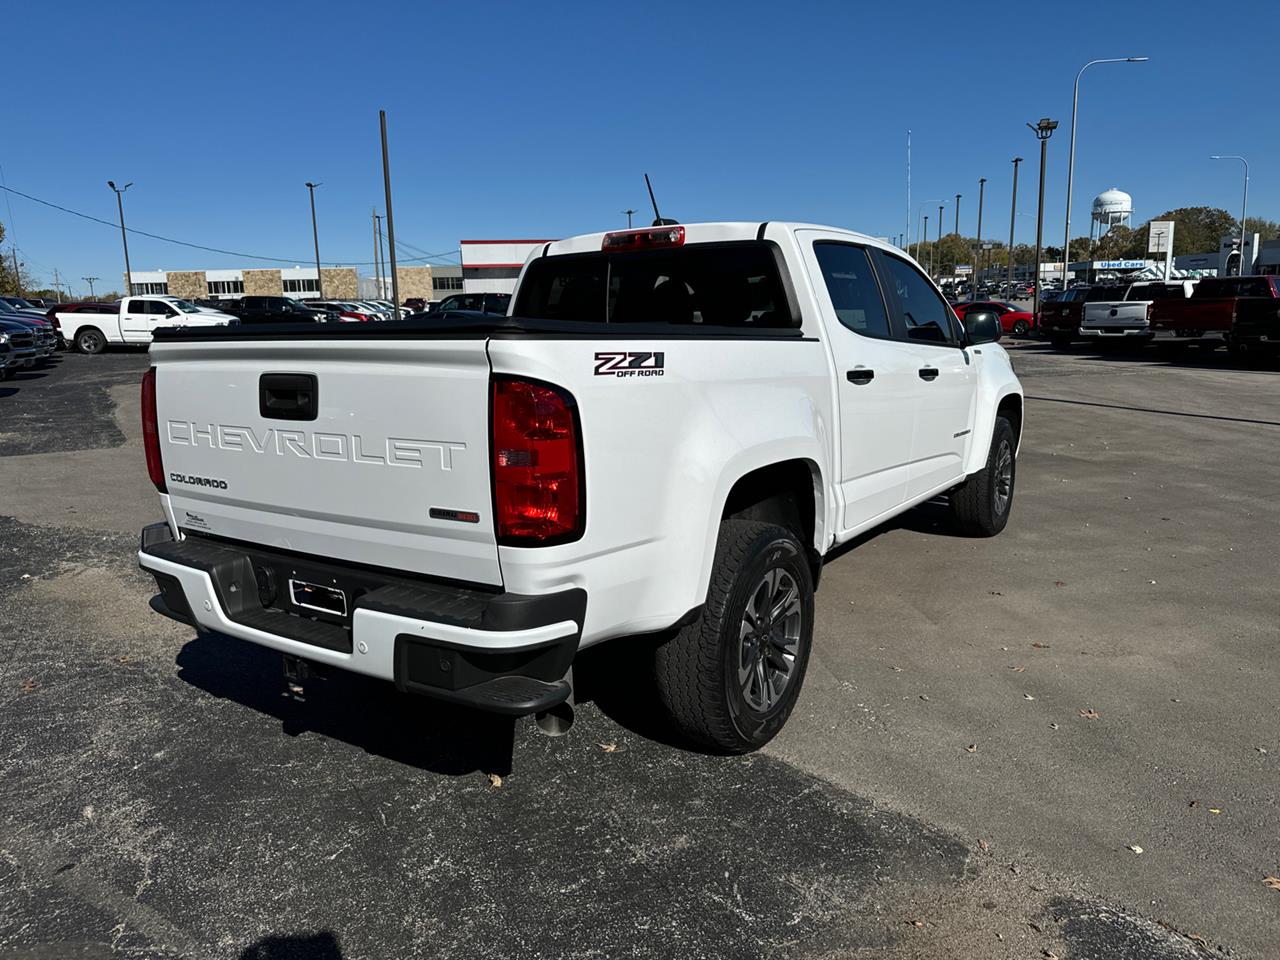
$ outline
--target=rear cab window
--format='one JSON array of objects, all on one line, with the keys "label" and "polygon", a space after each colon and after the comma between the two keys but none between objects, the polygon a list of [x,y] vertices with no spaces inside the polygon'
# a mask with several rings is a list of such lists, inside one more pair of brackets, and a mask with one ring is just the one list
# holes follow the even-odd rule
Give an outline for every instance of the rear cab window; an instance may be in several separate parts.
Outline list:
[{"label": "rear cab window", "polygon": [[895,294],[905,336],[909,341],[942,345],[958,345],[956,332],[952,325],[952,311],[933,286],[915,267],[895,256],[883,254],[880,260],[885,269],[886,279]]},{"label": "rear cab window", "polygon": [[814,250],[836,317],[845,328],[864,336],[887,339],[892,336],[887,310],[866,249],[852,244],[830,241],[819,241],[814,244]]},{"label": "rear cab window", "polygon": [[598,252],[541,257],[530,263],[519,286],[513,315],[527,318],[617,324],[665,324],[694,328],[730,328],[776,332],[800,327],[800,319],[785,288],[778,249],[769,241],[733,241],[648,250]]}]

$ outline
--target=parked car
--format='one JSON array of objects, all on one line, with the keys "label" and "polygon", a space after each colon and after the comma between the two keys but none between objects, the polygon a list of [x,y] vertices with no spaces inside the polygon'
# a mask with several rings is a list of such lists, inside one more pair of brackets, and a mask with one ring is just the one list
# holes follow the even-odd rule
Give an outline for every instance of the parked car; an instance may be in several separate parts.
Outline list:
[{"label": "parked car", "polygon": [[1272,275],[1204,278],[1198,282],[1189,298],[1158,301],[1150,314],[1150,328],[1154,339],[1198,343],[1203,346],[1215,347],[1225,342],[1229,349],[1235,350],[1234,326],[1242,322],[1251,337],[1255,318],[1266,320],[1273,316],[1280,301],[1280,277]]},{"label": "parked car", "polygon": [[36,336],[30,327],[24,323],[6,318],[7,314],[0,314],[0,335],[4,336],[8,348],[6,365],[0,372],[0,376],[7,380],[18,369],[34,367],[39,356],[36,344]]},{"label": "parked car", "polygon": [[242,324],[283,324],[327,322],[329,314],[327,310],[311,307],[296,299],[280,296],[263,296],[251,295],[232,302],[228,309]]},{"label": "parked car", "polygon": [[156,329],[173,326],[221,326],[236,322],[236,318],[228,314],[213,313],[185,300],[168,296],[146,295],[126,297],[97,311],[81,310],[55,310],[55,316],[63,338],[80,352],[88,354],[101,353],[109,343],[138,345],[150,343]]},{"label": "parked car", "polygon": [[1143,343],[1151,340],[1150,319],[1158,302],[1169,300],[1185,300],[1193,293],[1197,280],[1173,280],[1169,281],[1137,281],[1124,288],[1113,288],[1124,293],[1119,299],[1085,301],[1078,333],[1083,337],[1099,342],[1125,341]]},{"label": "parked car", "polygon": [[348,301],[312,300],[306,302],[308,306],[326,311],[328,322],[371,322],[378,318],[356,304]]},{"label": "parked car", "polygon": [[404,299],[403,309],[411,313],[424,312],[427,308],[428,302],[425,298],[414,297]]},{"label": "parked car", "polygon": [[1027,336],[1035,326],[1033,314],[1012,304],[1001,301],[976,301],[958,304],[954,308],[960,319],[964,320],[966,313],[971,310],[989,311],[996,314],[1000,322],[1002,332],[1021,337]]},{"label": "parked car", "polygon": [[1042,302],[1038,325],[1042,336],[1047,338],[1055,348],[1061,350],[1068,349],[1072,343],[1082,339],[1080,327],[1083,320],[1085,303],[1120,301],[1128,287],[1111,285],[1101,285],[1088,287],[1074,287],[1066,291],[1057,300]]},{"label": "parked car", "polygon": [[427,312],[431,315],[440,314],[452,311],[469,311],[490,314],[507,315],[512,299],[512,294],[494,293],[464,293],[450,296],[442,300]]},{"label": "parked car", "polygon": [[35,358],[38,362],[45,360],[53,355],[57,348],[58,340],[54,327],[35,309],[16,309],[6,300],[0,300],[0,317],[14,324],[25,326],[33,335],[33,345],[36,351]]},{"label": "parked car", "polygon": [[[813,225],[750,222],[659,226],[552,241],[524,267],[510,317],[442,313],[392,326],[371,349],[358,349],[363,328],[335,325],[291,338],[287,357],[245,327],[158,332],[141,392],[145,456],[168,521],[144,529],[138,560],[158,581],[153,608],[203,632],[238,638],[282,652],[296,684],[317,664],[378,677],[408,691],[501,713],[569,720],[573,660],[584,646],[667,630],[654,666],[662,703],[686,735],[721,752],[758,749],[781,729],[800,694],[814,630],[814,588],[824,554],[915,505],[946,493],[959,530],[978,537],[998,534],[1009,518],[1023,410],[1022,393],[992,314],[974,310],[961,326],[930,279],[899,249],[861,234]],[[902,588],[928,594],[928,583],[907,577]]]}]

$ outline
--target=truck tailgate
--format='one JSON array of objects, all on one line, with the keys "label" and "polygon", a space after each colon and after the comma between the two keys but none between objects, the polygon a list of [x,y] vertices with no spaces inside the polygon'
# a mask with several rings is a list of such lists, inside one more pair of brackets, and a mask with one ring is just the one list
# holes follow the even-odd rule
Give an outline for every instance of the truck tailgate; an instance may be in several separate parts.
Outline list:
[{"label": "truck tailgate", "polygon": [[488,452],[489,366],[484,339],[307,340],[158,342],[152,346],[162,460],[177,526],[261,545],[399,570],[493,585],[501,584],[493,522]]}]

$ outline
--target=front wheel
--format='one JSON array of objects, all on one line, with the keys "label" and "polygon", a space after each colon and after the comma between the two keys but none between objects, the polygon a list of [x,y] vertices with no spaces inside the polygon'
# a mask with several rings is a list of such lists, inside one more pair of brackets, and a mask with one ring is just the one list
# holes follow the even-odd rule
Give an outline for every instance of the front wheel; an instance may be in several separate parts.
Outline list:
[{"label": "front wheel", "polygon": [[1016,320],[1013,326],[1012,332],[1015,336],[1024,337],[1028,334],[1030,329],[1028,321],[1024,320]]},{"label": "front wheel", "polygon": [[813,579],[803,547],[790,529],[767,523],[730,518],[721,525],[707,599],[700,615],[657,650],[655,663],[658,691],[673,721],[688,737],[719,752],[744,753],[761,747],[778,733],[795,705],[806,669],[812,640],[814,601]]},{"label": "front wheel", "polygon": [[958,529],[968,536],[991,537],[1000,533],[1006,526],[1012,504],[1016,475],[1015,436],[1009,421],[999,415],[995,421],[990,449],[983,469],[967,478],[965,482],[953,490],[950,497],[952,515]]}]

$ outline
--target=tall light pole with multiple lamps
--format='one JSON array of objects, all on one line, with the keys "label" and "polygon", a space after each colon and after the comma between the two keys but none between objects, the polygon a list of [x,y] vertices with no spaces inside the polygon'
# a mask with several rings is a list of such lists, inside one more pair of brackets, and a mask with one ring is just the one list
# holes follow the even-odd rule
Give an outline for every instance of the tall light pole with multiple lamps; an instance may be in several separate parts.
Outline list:
[{"label": "tall light pole with multiple lamps", "polygon": [[116,187],[114,181],[108,180],[107,185],[117,194],[118,208],[125,264],[125,296],[132,296],[132,287],[131,272],[127,242],[127,236],[123,212],[122,195],[134,182],[127,183],[122,187]]},{"label": "tall light pole with multiple lamps", "polygon": [[1069,260],[1069,249],[1076,131],[1080,81],[1085,70],[1094,65],[1105,63],[1135,63],[1148,61],[1149,57],[1127,57],[1125,58],[1109,58],[1093,60],[1085,64],[1079,71],[1075,80],[1069,146],[1069,158],[1067,184],[1063,255],[1063,290],[1067,285],[1067,264]]},{"label": "tall light pole with multiple lamps", "polygon": [[1240,229],[1240,265],[1241,275],[1245,270],[1245,250],[1247,201],[1249,178],[1249,167],[1248,162],[1244,157],[1236,155],[1213,155],[1209,158],[1216,160],[1239,160],[1244,166],[1244,188]]},{"label": "tall light pole with multiple lamps", "polygon": [[982,225],[984,197],[986,178],[980,178],[979,183],[980,189],[977,225],[976,248],[972,299],[977,292],[977,283],[981,276],[981,262],[983,258],[982,247]]},{"label": "tall light pole with multiple lamps", "polygon": [[[1036,125],[1026,124],[1036,135],[1040,143],[1040,165],[1039,194],[1033,284],[1033,316],[1038,320],[1041,295],[1041,263],[1044,204],[1045,175],[1048,140],[1058,125],[1057,121],[1042,117]],[[1064,271],[1064,290],[1065,286],[1065,269]]]}]

